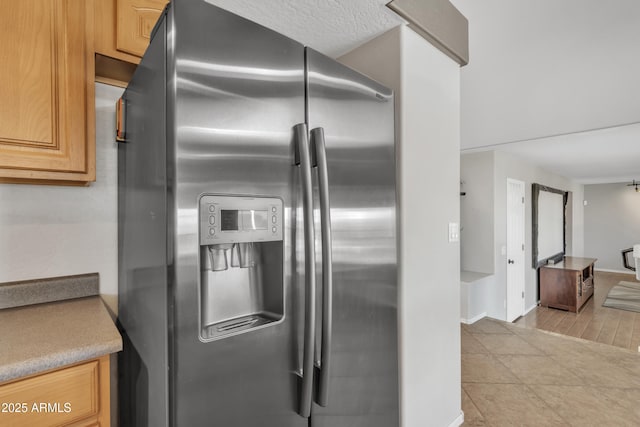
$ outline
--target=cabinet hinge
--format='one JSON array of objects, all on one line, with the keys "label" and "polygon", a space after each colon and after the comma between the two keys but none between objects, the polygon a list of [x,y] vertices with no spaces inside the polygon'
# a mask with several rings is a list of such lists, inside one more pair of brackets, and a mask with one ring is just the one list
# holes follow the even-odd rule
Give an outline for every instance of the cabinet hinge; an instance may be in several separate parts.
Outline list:
[{"label": "cabinet hinge", "polygon": [[522,293],[522,297],[524,300],[525,295],[523,290]]},{"label": "cabinet hinge", "polygon": [[526,250],[525,249],[525,245],[523,243],[522,245],[522,251]]},{"label": "cabinet hinge", "polygon": [[526,202],[525,201],[525,199],[523,196],[521,200],[522,200],[522,203]]}]

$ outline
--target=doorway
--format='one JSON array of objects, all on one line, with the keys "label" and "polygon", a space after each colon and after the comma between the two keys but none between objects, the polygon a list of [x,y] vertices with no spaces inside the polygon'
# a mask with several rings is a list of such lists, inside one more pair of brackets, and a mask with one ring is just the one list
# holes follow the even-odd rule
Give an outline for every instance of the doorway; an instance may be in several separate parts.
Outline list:
[{"label": "doorway", "polygon": [[525,314],[525,255],[525,183],[516,179],[507,178],[507,273],[506,320],[510,322]]}]

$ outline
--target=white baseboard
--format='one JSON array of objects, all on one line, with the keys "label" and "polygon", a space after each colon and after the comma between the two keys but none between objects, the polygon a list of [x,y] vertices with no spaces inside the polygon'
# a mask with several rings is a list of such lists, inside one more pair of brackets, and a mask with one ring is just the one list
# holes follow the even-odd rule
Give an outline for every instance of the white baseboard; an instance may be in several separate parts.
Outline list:
[{"label": "white baseboard", "polygon": [[634,272],[630,270],[618,270],[610,269],[594,268],[595,271],[606,272],[622,274],[634,275],[635,277],[635,272]]},{"label": "white baseboard", "polygon": [[461,323],[468,324],[472,324],[481,319],[487,316],[487,313],[485,312],[482,313],[470,319],[462,318],[461,319]]},{"label": "white baseboard", "polygon": [[463,424],[464,420],[464,412],[461,411],[461,412],[457,418],[455,419],[454,419],[452,423],[450,423],[449,427],[457,427]]}]

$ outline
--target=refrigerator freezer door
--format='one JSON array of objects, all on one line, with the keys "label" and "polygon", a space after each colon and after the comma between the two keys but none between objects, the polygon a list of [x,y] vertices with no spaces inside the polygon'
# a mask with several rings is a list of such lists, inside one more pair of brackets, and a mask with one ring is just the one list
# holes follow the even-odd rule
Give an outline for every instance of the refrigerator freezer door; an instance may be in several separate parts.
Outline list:
[{"label": "refrigerator freezer door", "polygon": [[167,218],[166,201],[167,197],[166,154],[165,149],[166,127],[157,125],[166,121],[165,62],[165,41],[166,21],[158,27],[158,37],[149,48],[123,97],[126,107],[126,142],[118,144],[118,221],[119,279],[118,318],[123,337],[124,350],[118,354],[119,426],[151,427],[168,425],[168,380],[166,374],[169,365],[168,342],[168,331],[169,324],[167,290]]},{"label": "refrigerator freezer door", "polygon": [[[304,51],[301,45],[272,31],[202,1],[173,3],[173,25],[168,38],[173,43],[168,62],[168,87],[174,110],[168,113],[175,119],[168,136],[169,167],[174,178],[170,185],[169,211],[174,213],[169,223],[173,230],[173,264],[169,267],[174,305],[171,385],[173,405],[173,426],[303,427],[308,421],[298,414],[299,394],[299,361],[296,355],[303,344],[296,341],[296,327],[303,321],[294,314],[292,292],[303,292],[303,283],[293,280],[297,268],[292,261],[297,237],[291,223],[299,204],[299,170],[294,164],[294,126],[304,122]],[[208,342],[199,339],[199,278],[200,271],[197,211],[199,196],[206,193],[280,198],[283,202],[284,216],[283,252],[263,250],[254,268],[268,271],[261,263],[270,263],[279,258],[283,265],[269,270],[282,272],[280,276],[264,274],[262,280],[283,280],[285,306],[283,319],[270,326]],[[248,270],[229,265],[229,272],[233,269],[240,274]],[[224,274],[211,272],[217,279],[226,280]],[[270,298],[266,293],[255,298]],[[224,282],[221,289],[231,284]]]},{"label": "refrigerator freezer door", "polygon": [[[332,238],[333,278],[333,319],[328,401],[326,407],[314,405],[312,413],[312,427],[352,426],[357,427],[391,427],[399,425],[397,359],[397,318],[396,214],[394,128],[394,99],[391,91],[354,71],[308,48],[306,58],[308,124],[310,129],[323,128],[326,147]],[[316,271],[322,272],[322,254],[317,252],[318,264]],[[321,240],[319,222],[316,226],[316,243]],[[320,347],[321,341],[318,335],[316,346]],[[319,289],[319,302],[323,292]],[[318,285],[322,282],[319,272]]]}]

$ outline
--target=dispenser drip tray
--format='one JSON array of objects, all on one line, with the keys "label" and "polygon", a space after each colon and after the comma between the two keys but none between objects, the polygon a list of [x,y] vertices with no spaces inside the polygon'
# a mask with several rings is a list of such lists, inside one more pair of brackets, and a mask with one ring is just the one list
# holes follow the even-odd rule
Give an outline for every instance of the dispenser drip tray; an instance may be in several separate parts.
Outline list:
[{"label": "dispenser drip tray", "polygon": [[204,328],[203,327],[202,336],[211,339],[215,339],[245,331],[248,329],[254,329],[280,320],[282,316],[274,313],[264,312],[256,313],[246,316],[239,317],[210,325]]}]

